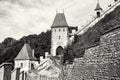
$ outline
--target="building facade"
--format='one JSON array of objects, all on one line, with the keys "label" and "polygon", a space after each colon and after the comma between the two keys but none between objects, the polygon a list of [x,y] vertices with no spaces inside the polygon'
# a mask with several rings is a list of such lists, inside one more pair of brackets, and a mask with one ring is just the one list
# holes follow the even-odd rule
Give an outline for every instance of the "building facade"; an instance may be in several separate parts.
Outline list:
[{"label": "building facade", "polygon": [[15,70],[17,68],[21,68],[21,71],[25,71],[26,72],[35,68],[35,65],[39,63],[38,62],[36,58],[34,56],[34,50],[32,50],[29,44],[25,43],[23,47],[17,56],[14,61],[15,61],[15,66],[14,64]]}]

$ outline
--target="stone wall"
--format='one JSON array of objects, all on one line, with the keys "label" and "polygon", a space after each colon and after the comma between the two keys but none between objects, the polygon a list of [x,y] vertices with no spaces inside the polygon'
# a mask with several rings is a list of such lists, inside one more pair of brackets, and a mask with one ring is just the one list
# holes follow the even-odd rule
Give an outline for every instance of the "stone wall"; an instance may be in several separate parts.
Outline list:
[{"label": "stone wall", "polygon": [[67,80],[120,80],[120,28],[115,30],[114,30],[108,33],[103,35],[102,37],[101,35],[100,44],[98,46],[92,47],[88,49],[85,50],[85,54],[83,58],[81,58],[75,59],[72,65],[69,65],[65,66],[64,72],[65,78]]},{"label": "stone wall", "polygon": [[0,69],[0,80],[3,80],[4,74],[3,75],[4,71],[4,68],[1,64]]},{"label": "stone wall", "polygon": [[11,73],[11,80],[20,80],[19,77],[20,79],[19,75],[20,77],[20,68],[18,68],[14,69]]},{"label": "stone wall", "polygon": [[11,80],[11,76],[12,64],[8,63],[2,63],[4,64],[0,65],[0,80]]}]

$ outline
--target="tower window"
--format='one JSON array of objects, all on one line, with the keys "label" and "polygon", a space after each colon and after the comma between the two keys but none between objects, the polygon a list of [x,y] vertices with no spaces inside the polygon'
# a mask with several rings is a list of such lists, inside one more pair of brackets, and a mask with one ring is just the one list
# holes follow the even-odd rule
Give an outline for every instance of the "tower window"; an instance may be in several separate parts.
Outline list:
[{"label": "tower window", "polygon": [[35,69],[34,68],[34,64],[32,62],[31,66],[31,70]]},{"label": "tower window", "polygon": [[100,17],[100,12],[97,12],[97,17]]},{"label": "tower window", "polygon": [[22,62],[20,66],[21,66],[22,69],[23,67],[23,63]]},{"label": "tower window", "polygon": [[61,30],[62,29],[59,29],[59,33]]},{"label": "tower window", "polygon": [[59,36],[59,39],[61,39],[61,36]]}]

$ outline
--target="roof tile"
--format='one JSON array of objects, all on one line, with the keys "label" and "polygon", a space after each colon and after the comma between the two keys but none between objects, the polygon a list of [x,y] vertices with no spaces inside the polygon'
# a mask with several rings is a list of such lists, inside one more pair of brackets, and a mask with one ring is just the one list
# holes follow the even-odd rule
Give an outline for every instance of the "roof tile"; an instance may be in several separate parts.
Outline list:
[{"label": "roof tile", "polygon": [[52,25],[52,27],[68,27],[68,26],[64,13],[57,13],[57,14]]},{"label": "roof tile", "polygon": [[32,50],[29,44],[25,43],[23,47],[15,59],[16,60],[38,60],[32,55],[32,53],[33,55]]}]

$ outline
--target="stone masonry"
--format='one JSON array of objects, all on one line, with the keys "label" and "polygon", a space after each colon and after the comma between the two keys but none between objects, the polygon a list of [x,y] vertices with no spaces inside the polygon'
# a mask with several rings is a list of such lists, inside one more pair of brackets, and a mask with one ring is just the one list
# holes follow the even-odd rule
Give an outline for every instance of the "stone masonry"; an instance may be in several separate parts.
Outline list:
[{"label": "stone masonry", "polygon": [[118,28],[114,30],[109,32],[110,33],[107,33],[102,36],[101,35],[100,44],[98,46],[92,47],[88,49],[85,50],[85,54],[84,57],[76,59],[74,61],[72,65],[69,65],[65,66],[64,72],[65,74],[64,73],[65,77],[65,80],[120,80],[120,28]]},{"label": "stone masonry", "polygon": [[0,80],[11,80],[11,74],[12,68],[12,64],[8,63],[4,63],[0,65]]}]

